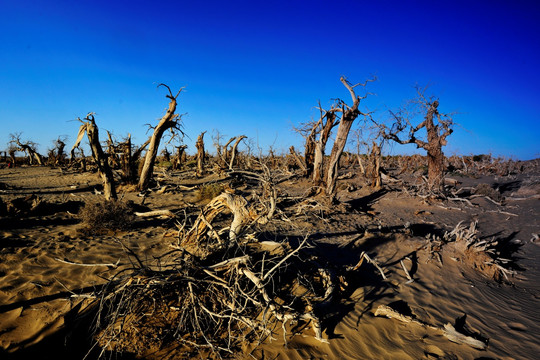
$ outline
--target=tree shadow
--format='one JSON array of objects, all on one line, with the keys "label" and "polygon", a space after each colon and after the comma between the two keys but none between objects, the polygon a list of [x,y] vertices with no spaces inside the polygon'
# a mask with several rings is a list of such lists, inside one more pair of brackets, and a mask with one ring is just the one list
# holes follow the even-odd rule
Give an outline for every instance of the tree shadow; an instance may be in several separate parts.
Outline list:
[{"label": "tree shadow", "polygon": [[351,209],[356,210],[362,212],[367,212],[373,210],[371,205],[385,195],[389,191],[386,189],[381,189],[376,191],[369,195],[356,199],[345,202]]}]

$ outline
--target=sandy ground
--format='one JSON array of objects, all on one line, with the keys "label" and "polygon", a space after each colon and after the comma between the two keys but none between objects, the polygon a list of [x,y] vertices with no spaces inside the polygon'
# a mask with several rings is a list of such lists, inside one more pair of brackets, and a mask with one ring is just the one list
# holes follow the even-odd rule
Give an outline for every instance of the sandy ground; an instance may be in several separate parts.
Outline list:
[{"label": "sandy ground", "polygon": [[[280,334],[249,354],[237,354],[237,358],[285,359],[537,359],[540,352],[540,246],[534,235],[540,233],[540,206],[538,198],[522,199],[540,193],[538,174],[508,178],[462,178],[463,187],[481,183],[498,184],[505,201],[500,205],[479,196],[468,204],[457,201],[428,203],[398,190],[372,191],[368,188],[357,186],[358,190],[340,192],[338,197],[349,205],[346,210],[305,216],[292,227],[281,217],[277,217],[274,226],[284,229],[283,236],[298,237],[309,233],[315,246],[336,264],[356,264],[360,251],[365,251],[382,266],[388,279],[383,281],[377,272],[359,272],[355,290],[329,310],[323,323],[325,343],[314,340],[311,328],[294,329],[297,334],[285,346]],[[42,207],[35,213],[0,217],[0,358],[78,359],[84,357],[89,342],[87,324],[78,322],[74,327],[72,316],[81,299],[70,295],[81,293],[80,289],[98,286],[119,269],[111,266],[80,266],[67,263],[94,264],[130,264],[121,242],[144,259],[150,259],[169,250],[176,241],[174,220],[166,219],[139,219],[131,230],[97,235],[84,235],[77,213],[84,203],[101,196],[95,192],[100,183],[97,174],[70,172],[40,167],[24,167],[13,169],[0,169],[0,198],[5,202],[34,194],[51,206]],[[479,237],[520,240],[521,246],[515,255],[519,269],[509,282],[500,283],[487,278],[467,264],[450,247],[442,249],[440,262],[421,248],[427,244],[426,235],[451,230],[461,221],[465,224],[478,220]],[[378,305],[407,304],[414,315],[423,322],[440,327],[465,315],[467,328],[490,342],[486,350],[478,350],[467,345],[453,343],[436,330],[413,323],[373,316]],[[161,194],[152,191],[143,202],[151,210],[166,209],[180,214],[186,207],[199,205],[194,190],[178,190]],[[306,183],[301,180],[292,180],[279,186],[281,196],[297,196],[305,191]],[[196,181],[176,175],[164,180],[170,184],[196,186]],[[139,204],[142,200],[136,193],[128,192],[120,195]],[[409,282],[399,260],[403,260],[415,281]],[[415,261],[404,258],[414,253]]]}]

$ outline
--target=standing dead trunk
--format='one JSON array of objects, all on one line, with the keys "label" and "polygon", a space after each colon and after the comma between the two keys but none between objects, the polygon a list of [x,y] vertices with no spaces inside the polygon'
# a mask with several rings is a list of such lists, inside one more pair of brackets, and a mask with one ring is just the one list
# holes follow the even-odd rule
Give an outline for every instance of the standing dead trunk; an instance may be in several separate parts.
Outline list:
[{"label": "standing dead trunk", "polygon": [[97,125],[95,124],[95,120],[93,114],[88,114],[79,131],[78,141],[77,142],[72,150],[72,154],[75,147],[78,147],[80,140],[86,131],[92,152],[93,158],[98,168],[99,175],[101,176],[103,183],[105,200],[115,200],[117,197],[113,174],[108,162],[107,157],[103,151],[99,139],[99,134]]},{"label": "standing dead trunk", "polygon": [[222,168],[226,168],[228,166],[230,158],[231,158],[231,153],[229,149],[229,145],[237,138],[235,137],[231,137],[223,147],[221,151],[220,165]]},{"label": "standing dead trunk", "polygon": [[8,151],[10,158],[10,160],[13,168],[14,167],[16,166],[16,159],[15,154],[16,150],[14,149],[9,149]]},{"label": "standing dead trunk", "polygon": [[203,131],[198,137],[196,144],[197,153],[196,157],[197,161],[197,169],[196,171],[198,176],[202,176],[204,169],[205,156],[204,141],[203,139],[206,132],[207,131]]},{"label": "standing dead trunk", "polygon": [[229,166],[229,170],[233,170],[233,167],[235,159],[237,155],[237,148],[240,142],[241,141],[246,138],[248,138],[244,135],[240,135],[242,136],[237,137],[235,143],[232,148],[231,151],[230,161]]},{"label": "standing dead trunk", "polygon": [[369,158],[370,162],[370,172],[369,176],[371,179],[371,187],[377,190],[381,188],[381,174],[380,170],[381,150],[380,146],[373,141],[372,147]]},{"label": "standing dead trunk", "polygon": [[362,161],[362,156],[360,154],[356,154],[357,161],[359,165],[360,169],[360,173],[363,175],[367,174],[366,173],[365,168]]},{"label": "standing dead trunk", "polygon": [[348,135],[353,122],[358,114],[351,114],[348,118],[344,115],[341,121],[336,135],[336,139],[332,148],[329,161],[328,168],[326,184],[326,193],[333,196],[335,194],[336,182],[338,174],[339,162],[347,141]]},{"label": "standing dead trunk", "polygon": [[134,178],[133,169],[131,165],[132,163],[132,149],[131,136],[132,135],[128,134],[128,138],[120,145],[122,149],[121,161],[121,165],[123,173],[123,180],[131,184]]},{"label": "standing dead trunk", "polygon": [[[332,108],[332,109],[326,112],[321,118],[320,125],[321,123],[322,129],[319,138],[315,145],[314,157],[313,170],[313,175],[312,180],[315,185],[319,186],[323,184],[324,180],[324,160],[326,145],[328,140],[330,136],[331,131],[336,124],[337,117],[335,113],[336,108]],[[326,119],[326,121],[323,125],[323,119]]]},{"label": "standing dead trunk", "polygon": [[148,188],[153,172],[155,161],[157,155],[160,142],[164,132],[169,129],[178,129],[178,121],[181,117],[175,113],[177,104],[177,98],[182,90],[181,88],[174,97],[169,87],[163,83],[158,86],[165,86],[169,91],[169,95],[166,97],[170,99],[169,106],[166,113],[155,128],[153,134],[150,139],[149,147],[145,157],[145,161],[141,173],[138,185],[138,189],[142,191]]},{"label": "standing dead trunk", "polygon": [[316,143],[316,139],[317,131],[319,127],[319,122],[314,126],[313,126],[309,134],[306,139],[305,148],[304,160],[305,164],[305,174],[308,178],[312,176],[314,169],[315,155]]},{"label": "standing dead trunk", "polygon": [[305,173],[308,172],[305,170],[307,170],[305,165],[299,155],[297,154],[295,149],[294,146],[292,146],[288,149],[295,160],[300,169]]},{"label": "standing dead trunk", "polygon": [[354,88],[359,85],[365,86],[368,83],[352,85],[343,77],[339,79],[349,91],[353,102],[353,106],[348,106],[341,100],[341,105],[342,117],[340,121],[336,137],[330,156],[327,173],[326,190],[327,195],[333,197],[335,194],[336,186],[336,182],[338,175],[339,162],[347,141],[348,135],[355,119],[362,114],[358,108],[361,100],[361,98],[355,94]]},{"label": "standing dead trunk", "polygon": [[444,184],[444,155],[442,151],[441,146],[439,146],[432,149],[428,149],[427,155],[428,163],[428,185],[431,189],[441,191]]},{"label": "standing dead trunk", "polygon": [[185,162],[186,161],[186,157],[185,150],[187,147],[187,145],[176,146],[177,152],[173,160],[173,170],[177,170],[181,168]]}]

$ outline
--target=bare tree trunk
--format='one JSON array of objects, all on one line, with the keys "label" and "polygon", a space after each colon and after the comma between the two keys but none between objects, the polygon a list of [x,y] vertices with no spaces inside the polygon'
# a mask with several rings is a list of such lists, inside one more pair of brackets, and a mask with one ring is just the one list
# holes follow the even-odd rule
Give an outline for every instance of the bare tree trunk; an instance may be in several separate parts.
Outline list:
[{"label": "bare tree trunk", "polygon": [[110,200],[117,199],[117,196],[115,187],[113,174],[108,162],[107,156],[103,152],[99,139],[98,127],[95,123],[94,116],[89,114],[86,119],[89,120],[82,126],[86,126],[86,130],[95,163],[98,167],[98,170],[103,182],[105,199]]},{"label": "bare tree trunk", "polygon": [[374,141],[373,143],[370,155],[370,164],[371,170],[369,175],[370,175],[372,181],[370,186],[378,190],[381,186],[381,174],[380,170],[381,150],[380,145],[379,147]]},{"label": "bare tree trunk", "polygon": [[362,159],[360,154],[356,154],[357,161],[359,165],[361,174],[364,175],[366,174],[365,168],[363,164]]},{"label": "bare tree trunk", "polygon": [[176,96],[173,96],[169,87],[163,84],[159,84],[165,86],[169,91],[169,95],[166,97],[170,99],[169,106],[166,113],[155,128],[152,136],[150,139],[149,147],[145,157],[145,161],[141,173],[138,185],[138,189],[142,191],[148,188],[153,172],[155,161],[157,155],[160,142],[164,132],[169,129],[177,127],[179,116],[175,113],[177,104],[177,100],[176,100],[182,89],[178,92]]},{"label": "bare tree trunk", "polygon": [[353,122],[357,115],[351,116],[347,119],[345,115],[344,115],[341,121],[336,135],[336,139],[333,145],[328,166],[328,170],[326,184],[326,193],[329,195],[335,195],[336,182],[338,174],[339,163],[341,156],[346,144],[349,132]]},{"label": "bare tree trunk", "polygon": [[312,180],[314,184],[318,186],[323,184],[324,174],[324,160],[326,145],[328,140],[330,136],[331,131],[335,125],[337,117],[334,112],[328,111],[325,116],[326,120],[322,129],[318,140],[315,145],[314,157],[313,170],[313,175]]},{"label": "bare tree trunk", "polygon": [[439,191],[442,190],[442,186],[444,185],[444,155],[440,147],[434,147],[433,149],[429,149],[427,153],[428,165],[428,185],[431,189]]},{"label": "bare tree trunk", "polygon": [[9,154],[13,168],[14,167],[16,166],[16,163],[15,150],[9,150]]},{"label": "bare tree trunk", "polygon": [[440,135],[438,127],[434,125],[433,117],[438,114],[438,102],[434,102],[429,107],[425,122],[426,122],[426,127],[428,143],[423,147],[427,150],[428,166],[428,185],[432,190],[441,191],[444,184],[444,155],[441,147],[446,144],[445,137]]},{"label": "bare tree trunk", "polygon": [[187,147],[187,145],[176,146],[177,152],[173,160],[173,169],[176,170],[180,169],[185,162],[186,155],[185,154],[185,150]]},{"label": "bare tree trunk", "polygon": [[197,158],[197,174],[198,176],[202,176],[204,169],[205,156],[204,141],[203,139],[206,132],[206,130],[199,135],[196,143],[197,155],[196,160]]},{"label": "bare tree trunk", "polygon": [[361,113],[358,108],[360,103],[361,98],[355,94],[354,88],[359,85],[365,86],[367,81],[363,84],[351,85],[343,76],[339,79],[349,91],[354,104],[350,107],[341,101],[343,114],[340,122],[333,147],[330,156],[328,167],[326,186],[326,194],[333,197],[335,194],[339,163],[342,154],[346,144],[349,132],[354,121]]},{"label": "bare tree trunk", "polygon": [[223,147],[222,151],[221,152],[220,166],[224,168],[228,166],[231,155],[229,148],[228,148],[231,143],[237,138],[235,137],[231,137]]},{"label": "bare tree trunk", "polygon": [[126,141],[121,144],[122,148],[122,152],[121,163],[123,174],[124,181],[131,183],[135,177],[133,173],[132,162],[132,151],[131,136],[129,133]]},{"label": "bare tree trunk", "polygon": [[289,149],[290,152],[293,157],[300,168],[304,173],[307,173],[307,170],[305,165],[302,160],[296,152],[294,146],[291,146]]},{"label": "bare tree trunk", "polygon": [[305,174],[308,178],[312,175],[314,170],[315,156],[316,143],[315,141],[316,137],[316,133],[320,122],[314,125],[309,135],[307,136],[305,146],[305,152],[304,156],[305,164]]},{"label": "bare tree trunk", "polygon": [[229,170],[233,170],[233,166],[237,153],[237,148],[241,140],[248,138],[244,135],[238,136],[231,150],[230,162],[229,166]]}]

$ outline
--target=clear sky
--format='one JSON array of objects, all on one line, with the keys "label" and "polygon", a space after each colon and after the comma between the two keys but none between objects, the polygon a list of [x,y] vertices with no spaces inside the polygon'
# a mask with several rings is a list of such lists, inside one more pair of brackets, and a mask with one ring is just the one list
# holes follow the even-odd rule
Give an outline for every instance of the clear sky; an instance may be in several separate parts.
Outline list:
[{"label": "clear sky", "polygon": [[[447,155],[491,153],[495,155],[528,159],[540,157],[540,1],[384,1],[137,1],[48,1],[0,0],[0,149],[6,148],[10,133],[23,132],[22,138],[38,142],[43,154],[59,135],[68,135],[68,149],[74,143],[79,124],[73,120],[93,111],[103,139],[107,128],[120,140],[130,132],[136,144],[147,139],[145,123],[156,124],[167,105],[165,88],[156,89],[158,83],[167,83],[175,91],[186,86],[179,98],[178,113],[184,113],[183,122],[189,152],[194,153],[193,144],[200,132],[207,129],[206,145],[211,149],[211,135],[215,129],[226,137],[245,134],[266,152],[271,144],[275,149],[286,151],[291,144],[302,150],[302,139],[290,129],[318,115],[315,107],[319,99],[324,106],[330,105],[332,98],[351,98],[338,79],[343,75],[355,83],[377,75],[378,81],[369,85],[369,91],[376,93],[364,102],[381,120],[387,116],[387,109],[393,109],[415,95],[414,84],[431,85],[430,92],[440,98],[440,111],[456,112],[455,121],[459,123],[444,150]],[[408,150],[396,144],[386,152],[397,153]]]}]

